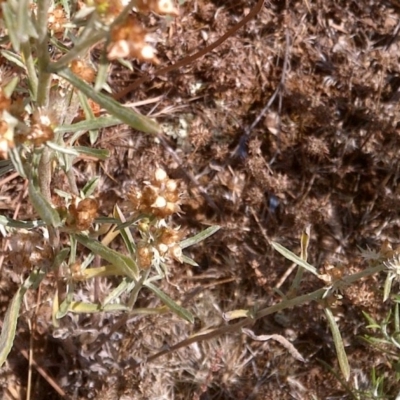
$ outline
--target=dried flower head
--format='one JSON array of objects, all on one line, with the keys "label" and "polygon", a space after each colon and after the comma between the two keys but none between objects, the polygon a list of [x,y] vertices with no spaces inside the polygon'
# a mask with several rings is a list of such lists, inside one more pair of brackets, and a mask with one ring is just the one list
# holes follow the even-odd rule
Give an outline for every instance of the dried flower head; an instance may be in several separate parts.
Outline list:
[{"label": "dried flower head", "polygon": [[388,270],[393,275],[396,280],[400,281],[400,253],[396,253],[389,259],[383,262],[383,263]]},{"label": "dried flower head", "polygon": [[70,66],[71,70],[71,71],[79,77],[86,82],[91,83],[95,80],[95,76],[96,74],[94,69],[85,62],[80,60],[73,60]]},{"label": "dried flower head", "polygon": [[85,275],[82,270],[82,265],[80,262],[76,262],[70,266],[70,272],[71,276],[74,281],[82,281],[86,280]]},{"label": "dried flower head", "polygon": [[165,218],[180,211],[180,196],[178,182],[169,178],[164,170],[159,167],[155,172],[154,177],[151,182],[147,182],[142,190],[132,188],[128,195],[128,199],[133,210],[142,213],[151,214],[158,217]]},{"label": "dried flower head", "polygon": [[96,200],[90,198],[86,198],[82,200],[75,198],[68,208],[67,226],[74,228],[79,231],[83,231],[89,229],[97,215],[98,208],[98,204]]},{"label": "dried flower head", "polygon": [[65,29],[65,25],[68,21],[64,10],[62,6],[58,5],[53,9],[49,10],[48,15],[48,28],[56,34],[59,34],[64,33]]},{"label": "dried flower head", "polygon": [[132,57],[142,61],[149,61],[158,64],[159,62],[155,55],[155,49],[147,43],[151,38],[147,31],[134,16],[129,16],[124,23],[114,28],[111,33],[111,42],[108,48],[108,52],[107,56],[109,60],[114,60],[120,58]]},{"label": "dried flower head", "polygon": [[146,269],[150,267],[153,259],[153,252],[151,246],[146,243],[142,242],[137,245],[137,254],[139,265],[142,269]]},{"label": "dried flower head", "polygon": [[11,99],[5,95],[5,94],[2,88],[0,86],[0,112],[5,111],[3,110],[9,111],[10,109],[11,103]]},{"label": "dried flower head", "polygon": [[9,128],[7,123],[4,121],[0,121],[0,158],[5,159],[9,158],[8,157],[8,150],[14,146],[14,141],[12,132]]},{"label": "dried flower head", "polygon": [[8,150],[13,148],[15,144],[14,139],[14,129],[19,121],[15,118],[4,109],[1,115],[0,113],[0,158],[7,159],[8,157]]},{"label": "dried flower head", "polygon": [[163,15],[168,15],[179,16],[179,11],[175,4],[173,0],[137,0],[135,6],[136,9],[142,13],[153,12]]},{"label": "dried flower head", "polygon": [[54,135],[53,124],[49,116],[44,111],[39,109],[34,112],[31,117],[31,125],[30,132],[26,135],[25,139],[31,141],[35,147],[39,147],[47,141],[53,139]]}]

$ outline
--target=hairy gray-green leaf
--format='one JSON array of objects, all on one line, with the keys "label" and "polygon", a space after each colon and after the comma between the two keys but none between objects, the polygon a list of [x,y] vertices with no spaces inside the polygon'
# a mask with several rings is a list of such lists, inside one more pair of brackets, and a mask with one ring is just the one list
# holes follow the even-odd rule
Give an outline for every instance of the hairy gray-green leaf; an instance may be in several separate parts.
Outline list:
[{"label": "hairy gray-green leaf", "polygon": [[13,162],[12,164],[11,160],[0,160],[0,177],[9,172],[13,170],[14,169]]},{"label": "hairy gray-green leaf", "polygon": [[215,225],[217,226],[212,226],[208,228],[196,235],[190,238],[184,240],[179,243],[180,247],[183,249],[190,246],[194,245],[206,239],[210,236],[217,232],[220,228],[220,226]]},{"label": "hairy gray-green leaf", "polygon": [[34,185],[32,179],[29,182],[28,189],[31,202],[35,209],[46,224],[54,227],[58,227],[62,225],[59,214],[51,205],[44,196]]},{"label": "hairy gray-green leaf", "polygon": [[76,235],[76,239],[82,244],[91,250],[94,254],[98,255],[119,269],[123,275],[124,275],[137,280],[139,276],[139,271],[138,267],[132,258],[126,256],[116,251],[105,246],[101,243],[95,240],[91,239],[86,236],[78,234],[80,235]]},{"label": "hairy gray-green leaf", "polygon": [[79,153],[74,147],[62,146],[50,141],[46,142],[46,145],[53,150],[54,150],[60,153],[72,156],[79,156]]},{"label": "hairy gray-green leaf", "polygon": [[284,257],[307,270],[317,276],[319,276],[319,275],[315,267],[303,260],[299,257],[283,246],[276,242],[271,242],[272,247],[284,256]]},{"label": "hairy gray-green leaf", "polygon": [[6,27],[7,28],[9,37],[13,47],[16,52],[19,52],[21,43],[17,28],[17,22],[15,16],[11,7],[9,3],[3,2],[2,1],[1,5],[3,12],[3,17]]},{"label": "hairy gray-green leaf", "polygon": [[179,305],[167,295],[153,284],[149,282],[145,282],[144,285],[152,291],[166,306],[179,316],[189,322],[192,323],[194,322],[194,318],[192,314],[187,310]]},{"label": "hairy gray-green leaf", "polygon": [[[79,91],[78,93],[78,97],[86,118],[84,119],[89,120],[94,120],[95,118],[92,108],[91,108],[87,98],[83,93]],[[90,129],[89,132],[90,144],[93,145],[96,141],[98,137],[99,131],[98,129]]]},{"label": "hairy gray-green leaf", "polygon": [[87,155],[98,159],[103,161],[109,158],[109,151],[104,149],[97,149],[84,146],[75,146],[74,148],[78,153]]},{"label": "hairy gray-green leaf", "polygon": [[88,197],[92,195],[96,189],[99,182],[100,178],[99,176],[94,176],[96,177],[91,178],[85,185],[82,190],[84,197]]},{"label": "hairy gray-green leaf", "polygon": [[389,298],[391,290],[393,279],[394,281],[395,277],[392,273],[388,272],[385,281],[383,295],[383,302],[385,302]]},{"label": "hairy gray-green leaf", "polygon": [[44,277],[45,275],[43,271],[34,270],[29,276],[15,294],[9,305],[4,318],[0,338],[0,369],[6,360],[8,355],[11,350],[14,341],[19,312],[23,297],[28,289],[33,286],[37,286]]},{"label": "hairy gray-green leaf", "polygon": [[2,50],[0,53],[1,54],[8,60],[24,70],[27,68],[23,62],[21,57],[17,55],[13,52],[6,50]]},{"label": "hairy gray-green leaf", "polygon": [[347,382],[350,376],[350,369],[347,356],[344,347],[343,340],[341,336],[339,328],[331,311],[327,306],[324,310],[327,319],[332,335],[335,347],[340,368],[344,377]]},{"label": "hairy gray-green leaf", "polygon": [[92,87],[72,73],[69,69],[65,68],[57,72],[59,76],[60,76],[68,81],[75,87],[81,91],[87,96],[104,108],[114,116],[130,126],[142,132],[156,134],[162,131],[160,127],[154,120],[132,111],[124,107],[119,103],[113,99],[101,93],[96,92],[93,87]]},{"label": "hairy gray-green leaf", "polygon": [[200,265],[198,264],[192,259],[184,255],[182,255],[181,258],[183,262],[184,263],[185,263],[192,266],[198,267]]},{"label": "hairy gray-green leaf", "polygon": [[14,228],[21,229],[31,229],[46,225],[45,224],[44,221],[39,220],[37,221],[27,221],[17,220],[1,215],[0,216],[0,225],[7,226]]},{"label": "hairy gray-green leaf", "polygon": [[99,129],[113,126],[117,125],[122,124],[122,121],[118,118],[111,116],[103,116],[90,120],[86,120],[70,125],[61,125],[55,128],[54,131],[56,133],[71,133],[81,131],[85,132],[94,129]]}]

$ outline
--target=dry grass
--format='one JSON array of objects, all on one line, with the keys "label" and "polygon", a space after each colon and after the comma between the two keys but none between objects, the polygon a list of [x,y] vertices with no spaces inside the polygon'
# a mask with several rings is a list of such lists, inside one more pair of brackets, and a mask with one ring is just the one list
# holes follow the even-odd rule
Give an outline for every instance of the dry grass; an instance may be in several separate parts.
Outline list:
[{"label": "dry grass", "polygon": [[[399,241],[399,159],[400,141],[398,109],[400,77],[398,33],[400,8],[396,1],[268,1],[256,18],[215,50],[177,72],[152,79],[122,101],[129,102],[162,96],[158,103],[141,106],[141,112],[163,113],[157,120],[173,126],[179,137],[164,139],[175,153],[153,139],[122,127],[104,130],[97,146],[111,150],[111,158],[103,164],[82,160],[76,165],[81,185],[94,174],[101,174],[101,211],[105,216],[132,186],[148,177],[157,164],[163,166],[173,178],[183,179],[187,192],[179,222],[189,234],[209,224],[220,224],[224,228],[206,243],[193,249],[191,255],[199,264],[198,268],[176,265],[171,268],[170,284],[163,287],[173,298],[182,300],[198,317],[194,328],[168,314],[162,317],[137,317],[121,321],[122,316],[67,316],[56,331],[43,322],[35,335],[36,361],[72,399],[307,399],[350,398],[347,391],[319,359],[338,371],[332,339],[318,304],[312,304],[261,320],[253,328],[257,334],[280,334],[292,341],[308,363],[296,362],[278,342],[256,343],[240,333],[192,345],[148,364],[145,358],[197,331],[222,324],[221,312],[269,304],[280,300],[273,287],[287,290],[294,275],[281,280],[290,265],[269,246],[266,235],[298,253],[300,232],[308,224],[312,225],[310,261],[318,268],[328,264],[342,265],[347,274],[365,267],[357,247],[379,248],[384,239],[396,245]],[[372,366],[386,376],[387,399],[394,398],[397,389],[391,366],[393,359],[366,346],[359,338],[365,331],[362,310],[381,320],[388,309],[382,303],[382,280],[375,277],[348,289],[336,311],[353,372],[349,387],[369,389]],[[159,45],[159,59],[168,64],[219,38],[249,11],[253,1],[192,1],[183,4],[179,20],[160,26],[153,16],[146,22],[161,29],[165,41]],[[12,352],[8,368],[1,372],[2,389],[25,388],[27,364],[20,351],[27,348],[28,318],[38,300],[43,305],[38,316],[45,322],[47,300],[45,286],[39,300],[31,298],[19,328],[21,345]],[[0,186],[0,207],[11,216],[20,202],[19,218],[27,219],[33,211],[24,201],[23,181],[16,178]],[[15,289],[16,274],[7,264],[2,271],[0,294],[2,312]],[[109,79],[116,91],[141,76],[140,68],[131,74],[116,66]],[[37,398],[55,399],[60,396],[35,372]],[[141,307],[156,306],[154,299],[143,296],[138,300]],[[301,289],[306,293],[316,288],[317,282],[310,278]],[[107,281],[99,281],[100,289],[106,291]],[[259,124],[248,129],[261,114]],[[6,393],[4,399],[19,398]],[[92,294],[94,287],[85,287]]]}]

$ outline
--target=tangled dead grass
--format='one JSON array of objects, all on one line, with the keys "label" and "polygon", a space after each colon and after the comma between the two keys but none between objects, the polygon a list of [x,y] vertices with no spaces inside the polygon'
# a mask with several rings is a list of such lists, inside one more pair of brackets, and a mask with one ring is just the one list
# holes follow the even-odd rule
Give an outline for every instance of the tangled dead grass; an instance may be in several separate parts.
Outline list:
[{"label": "tangled dead grass", "polygon": [[[125,99],[126,103],[158,98],[157,104],[147,104],[140,109],[158,114],[159,121],[171,126],[175,136],[165,138],[164,146],[145,136],[122,128],[104,130],[97,146],[110,149],[112,157],[101,166],[87,161],[78,163],[81,183],[95,173],[103,174],[100,211],[106,216],[133,184],[147,178],[156,165],[162,165],[172,178],[183,179],[188,193],[179,222],[188,232],[210,224],[222,224],[223,231],[191,252],[199,267],[173,266],[167,292],[193,309],[198,318],[194,329],[173,316],[122,318],[114,315],[68,317],[56,331],[44,324],[35,337],[36,360],[73,399],[308,399],[345,398],[347,391],[319,360],[337,369],[333,344],[319,306],[312,304],[269,317],[253,326],[256,333],[276,333],[291,339],[308,363],[294,362],[285,348],[274,342],[257,343],[240,334],[198,343],[150,363],[145,358],[201,329],[219,325],[223,311],[274,303],[279,297],[273,290],[278,284],[284,291],[293,276],[283,279],[289,265],[269,247],[267,239],[273,239],[298,253],[300,231],[308,224],[312,225],[310,262],[319,267],[328,264],[342,265],[347,272],[363,268],[357,247],[378,248],[383,241],[399,242],[399,109],[400,67],[398,61],[399,4],[395,1],[270,1],[266,3],[258,17],[212,52],[181,70],[150,80]],[[396,385],[387,356],[365,346],[358,338],[364,331],[363,310],[379,318],[386,312],[381,299],[381,280],[371,279],[346,291],[336,313],[353,369],[352,388],[369,389],[372,366],[387,377],[387,398],[396,395]],[[180,19],[161,28],[165,41],[158,46],[160,63],[174,61],[215,40],[248,12],[253,3],[246,0],[222,2],[197,0],[183,4]],[[12,354],[8,369],[1,372],[2,386],[10,392],[24,391],[26,362],[17,348]],[[12,215],[23,194],[23,183],[16,178],[1,187],[0,207]],[[116,66],[109,79],[116,91],[142,75],[140,68],[131,73]],[[18,278],[10,268],[4,268],[1,283],[2,311],[14,290],[12,281]],[[59,398],[40,377],[36,398]],[[87,286],[82,292],[106,291],[107,281],[99,281],[96,288]],[[28,337],[27,321],[20,324],[19,344]],[[33,211],[22,202],[20,217],[29,217]],[[157,306],[144,296],[138,300],[143,307]],[[25,315],[26,320],[38,300],[32,298]],[[310,277],[304,291],[312,290],[317,283]],[[45,287],[40,302],[47,305]],[[154,15],[146,23],[156,26]],[[260,122],[250,129],[258,117]]]}]

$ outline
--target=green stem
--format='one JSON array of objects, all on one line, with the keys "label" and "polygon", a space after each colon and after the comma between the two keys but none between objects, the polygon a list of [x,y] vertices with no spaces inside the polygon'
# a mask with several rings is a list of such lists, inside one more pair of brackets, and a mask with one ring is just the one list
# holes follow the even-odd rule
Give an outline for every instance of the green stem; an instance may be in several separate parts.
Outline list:
[{"label": "green stem", "polygon": [[33,99],[36,100],[37,96],[38,86],[38,78],[36,72],[31,46],[29,41],[21,43],[21,49],[23,56],[25,65],[27,70],[28,78]]},{"label": "green stem", "polygon": [[42,151],[42,152],[38,168],[39,187],[41,192],[51,204],[51,192],[50,188],[51,180],[51,171],[52,155],[52,151],[49,147],[45,146]]},{"label": "green stem", "polygon": [[37,103],[39,107],[47,107],[49,102],[49,97],[51,81],[51,74],[47,71],[50,60],[48,49],[49,38],[48,37],[48,12],[51,2],[50,0],[37,0],[37,30],[38,34],[37,45],[38,67],[39,77],[39,84],[37,96]]}]

